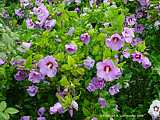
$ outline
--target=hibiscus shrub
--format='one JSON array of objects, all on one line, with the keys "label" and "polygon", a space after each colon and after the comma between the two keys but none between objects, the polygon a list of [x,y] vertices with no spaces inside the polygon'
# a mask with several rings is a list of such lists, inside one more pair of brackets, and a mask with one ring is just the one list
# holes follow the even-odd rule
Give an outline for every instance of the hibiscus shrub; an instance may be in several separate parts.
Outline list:
[{"label": "hibiscus shrub", "polygon": [[[105,120],[113,118],[118,120],[122,119],[151,119],[147,112],[155,119],[159,116],[160,104],[158,100],[153,101],[155,99],[159,99],[159,86],[157,82],[159,75],[159,58],[157,55],[159,45],[157,35],[152,35],[158,32],[160,24],[157,17],[160,7],[157,5],[158,1],[140,0],[135,1],[127,0],[115,0],[111,1],[107,0],[100,1],[88,0],[67,0],[63,1],[41,0],[32,0],[6,1],[0,3],[1,8],[0,29],[0,81],[0,111],[0,119],[4,120],[8,119],[19,120],[36,120],[69,120],[73,119],[78,120]],[[11,107],[6,108],[6,102]],[[154,86],[156,89],[152,90]]]}]

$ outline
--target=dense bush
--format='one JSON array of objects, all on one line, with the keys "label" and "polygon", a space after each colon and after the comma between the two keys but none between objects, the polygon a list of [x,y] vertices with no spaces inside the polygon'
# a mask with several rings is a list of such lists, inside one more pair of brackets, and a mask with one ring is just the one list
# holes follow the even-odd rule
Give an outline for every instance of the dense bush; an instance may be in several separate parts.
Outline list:
[{"label": "dense bush", "polygon": [[131,0],[88,0],[67,0],[63,1],[41,0],[23,0],[17,1],[9,0],[5,0],[0,3],[1,8],[0,25],[0,102],[0,120],[31,120],[83,120],[106,120],[110,119],[121,120],[141,120],[158,119],[160,108],[159,76],[160,74],[159,48],[160,6],[157,0],[139,0],[135,1]]}]

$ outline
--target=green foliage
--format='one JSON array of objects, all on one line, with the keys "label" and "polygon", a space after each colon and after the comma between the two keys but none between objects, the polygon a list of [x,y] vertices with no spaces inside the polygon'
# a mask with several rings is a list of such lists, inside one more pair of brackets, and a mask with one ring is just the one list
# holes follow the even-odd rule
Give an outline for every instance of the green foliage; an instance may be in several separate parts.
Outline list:
[{"label": "green foliage", "polygon": [[[122,0],[113,0],[112,4],[99,4],[97,8],[95,3],[91,9],[87,0],[82,0],[81,4],[72,3],[68,4],[61,1],[53,1],[51,4],[44,0],[44,3],[50,14],[49,19],[56,19],[56,25],[52,30],[36,29],[26,29],[26,20],[29,16],[35,23],[36,19],[30,8],[26,8],[24,18],[18,17],[14,14],[15,9],[20,7],[18,1],[12,1],[6,0],[3,2],[0,1],[0,11],[5,9],[9,11],[10,19],[0,18],[0,58],[4,59],[6,63],[4,65],[0,65],[0,102],[0,120],[7,120],[11,119],[18,120],[21,116],[28,115],[32,116],[33,119],[37,119],[37,115],[36,110],[43,106],[47,109],[52,106],[58,101],[62,104],[65,112],[63,115],[50,115],[48,110],[45,115],[46,119],[61,120],[70,120],[67,110],[70,109],[72,101],[76,100],[79,106],[78,112],[74,110],[74,115],[72,119],[79,120],[90,120],[94,117],[96,117],[100,120],[106,120],[112,117],[116,120],[120,120],[123,115],[139,115],[143,114],[145,120],[150,118],[147,113],[151,101],[155,99],[160,99],[160,87],[159,78],[160,74],[159,39],[159,28],[155,27],[153,23],[159,19],[158,13],[155,8],[159,0],[150,0],[151,6],[147,10],[150,17],[139,19],[138,18],[137,23],[144,24],[146,30],[139,34],[134,35],[143,39],[143,41],[136,46],[133,46],[127,43],[120,51],[113,51],[105,45],[105,40],[115,33],[121,34],[123,30],[126,16],[129,15],[134,14],[136,8],[140,7],[138,1],[129,1],[125,5]],[[32,83],[26,79],[22,81],[15,81],[14,76],[17,71],[11,64],[11,60],[18,58],[26,59],[26,61],[23,68],[27,74],[33,69],[37,70],[38,61],[48,55],[54,56],[58,64],[58,71],[56,76],[52,78],[45,77],[45,81],[36,84],[39,89],[37,96],[31,97],[28,96],[26,90]],[[87,69],[83,66],[83,61],[88,56],[92,57],[96,62],[96,63],[105,59],[112,59],[115,63],[123,72],[122,76],[120,79],[110,82],[106,82],[106,87],[102,90],[97,90],[90,94],[86,89],[91,80],[96,74],[96,64],[91,71]],[[152,67],[147,70],[142,69],[142,66],[137,63],[132,61],[132,56],[128,59],[123,57],[122,52],[127,48],[130,54],[136,51],[141,52],[150,59],[152,63]],[[65,44],[72,43],[77,45],[79,50],[74,54],[68,54],[65,50]],[[120,93],[112,97],[108,92],[109,87],[116,84],[120,85]],[[22,42],[32,42],[32,47],[25,52],[20,52],[18,49]],[[80,38],[80,34],[87,33],[92,37],[88,45],[83,44]],[[105,98],[107,102],[107,107],[101,110],[98,100],[99,96]],[[67,34],[71,26],[75,30],[71,36]],[[62,90],[66,90],[67,94],[63,98],[60,94]],[[16,105],[17,108],[22,110],[20,112],[16,109],[11,107],[7,108],[7,104],[10,106]],[[74,10],[77,6],[81,9],[80,13],[75,12]],[[117,111],[116,106],[118,104],[120,112]],[[114,57],[118,54],[118,60]],[[32,6],[36,6],[34,2]],[[61,13],[61,15],[57,15],[57,13]],[[126,117],[125,119],[130,119]]]},{"label": "green foliage", "polygon": [[7,103],[5,101],[1,101],[0,104],[0,119],[3,120],[9,120],[10,119],[10,115],[11,115],[15,114],[19,112],[17,109],[11,107],[7,108]]}]

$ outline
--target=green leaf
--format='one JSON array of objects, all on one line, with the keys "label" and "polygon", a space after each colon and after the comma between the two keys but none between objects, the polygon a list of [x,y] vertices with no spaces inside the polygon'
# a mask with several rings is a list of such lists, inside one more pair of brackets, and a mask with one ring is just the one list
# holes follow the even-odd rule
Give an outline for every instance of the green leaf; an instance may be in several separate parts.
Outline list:
[{"label": "green leaf", "polygon": [[125,16],[123,15],[119,15],[117,18],[117,32],[120,33],[121,33],[123,29],[123,25]]},{"label": "green leaf", "polygon": [[105,47],[103,50],[103,58],[105,59],[111,57],[111,50],[109,48]]},{"label": "green leaf", "polygon": [[9,120],[10,117],[9,114],[0,112],[0,120]]},{"label": "green leaf", "polygon": [[71,70],[70,69],[72,68],[67,64],[63,64],[61,67],[61,71]]},{"label": "green leaf", "polygon": [[69,107],[71,104],[72,100],[72,96],[70,95],[68,95],[64,97],[64,102],[62,104],[65,109]]},{"label": "green leaf", "polygon": [[17,109],[13,108],[8,108],[4,111],[7,113],[11,114],[15,114],[19,112]]},{"label": "green leaf", "polygon": [[145,48],[146,50],[145,42],[142,43],[137,45],[138,49],[138,51],[143,52],[144,52]]},{"label": "green leaf", "polygon": [[4,114],[5,116],[5,120],[9,120],[10,118],[9,114],[5,112]]},{"label": "green leaf", "polygon": [[82,111],[83,109],[83,114],[86,116],[90,116],[90,114],[89,110],[84,107],[83,107]]},{"label": "green leaf", "polygon": [[55,54],[55,58],[59,60],[63,60],[64,58],[64,53],[58,53],[56,56]]},{"label": "green leaf", "polygon": [[125,65],[126,61],[123,62],[119,64],[118,65],[119,68],[121,68]]},{"label": "green leaf", "polygon": [[76,70],[78,74],[83,75],[85,71],[84,68],[79,68]]},{"label": "green leaf", "polygon": [[27,59],[25,66],[27,68],[31,69],[32,67],[32,56],[29,56]]},{"label": "green leaf", "polygon": [[68,56],[68,60],[67,61],[70,66],[74,65],[75,63],[74,57],[73,59],[71,56]]},{"label": "green leaf", "polygon": [[8,104],[4,101],[3,100],[0,104],[0,112],[4,111],[6,109],[7,105]]},{"label": "green leaf", "polygon": [[70,85],[70,84],[65,76],[60,80],[60,85],[66,87]]}]

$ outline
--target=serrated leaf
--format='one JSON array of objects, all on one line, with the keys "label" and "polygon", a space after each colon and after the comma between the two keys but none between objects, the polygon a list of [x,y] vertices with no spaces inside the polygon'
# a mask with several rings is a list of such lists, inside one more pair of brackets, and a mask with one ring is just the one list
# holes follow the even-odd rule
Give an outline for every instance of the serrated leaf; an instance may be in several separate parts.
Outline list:
[{"label": "serrated leaf", "polygon": [[3,100],[0,104],[0,110],[1,112],[5,110],[7,106],[7,103],[4,101]]},{"label": "serrated leaf", "polygon": [[19,112],[17,109],[13,108],[8,108],[4,111],[7,113],[11,114],[15,114]]}]

